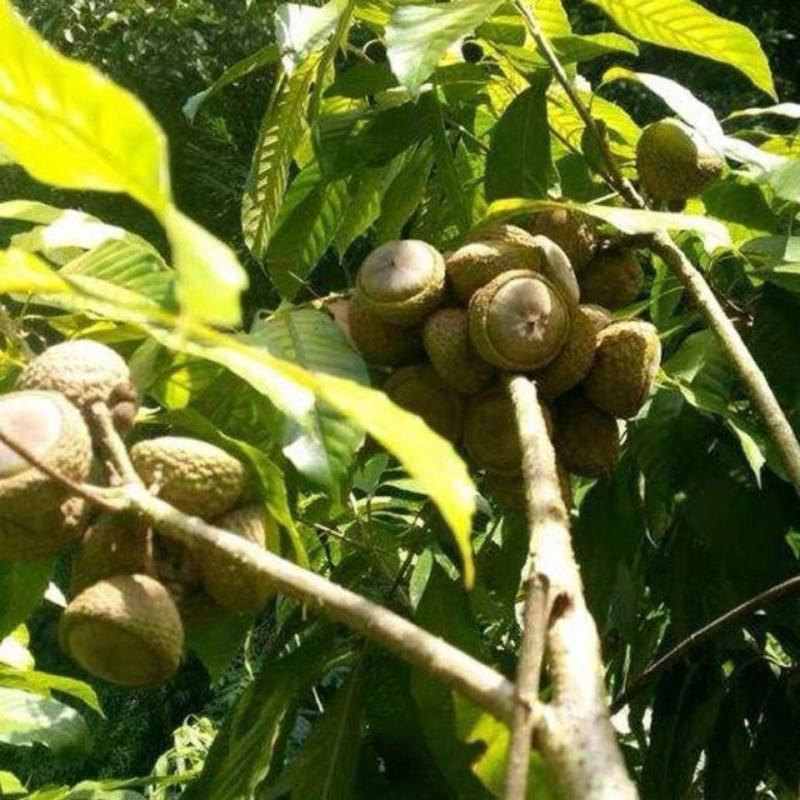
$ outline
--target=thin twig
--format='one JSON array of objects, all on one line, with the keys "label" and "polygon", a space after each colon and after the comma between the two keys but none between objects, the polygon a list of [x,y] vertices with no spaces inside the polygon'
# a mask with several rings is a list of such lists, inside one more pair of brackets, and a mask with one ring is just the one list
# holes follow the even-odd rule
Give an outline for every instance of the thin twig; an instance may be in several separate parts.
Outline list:
[{"label": "thin twig", "polygon": [[125,483],[143,485],[141,479],[136,471],[123,441],[116,431],[110,410],[105,402],[96,402],[91,407],[91,415],[99,428],[103,443],[109,454],[120,477]]},{"label": "thin twig", "polygon": [[11,436],[0,426],[0,441],[45,475],[67,488],[71,494],[79,496],[105,510],[113,512],[123,510],[126,501],[115,493],[110,493],[96,487],[76,482],[59,470],[46,463],[16,438]]},{"label": "thin twig", "polygon": [[[545,654],[550,671],[553,701],[536,722],[536,740],[564,798],[585,800],[635,800],[637,792],[627,773],[607,711],[599,639],[594,622],[585,604],[582,585],[570,538],[569,520],[555,475],[555,456],[546,431],[534,384],[522,375],[510,378],[509,385],[520,435],[529,519],[533,528],[528,573],[538,579],[528,586],[532,625],[548,605]],[[537,654],[542,648],[535,628],[526,630],[529,667],[527,681],[536,676]],[[521,776],[523,766],[514,766]],[[520,744],[518,757],[522,758],[523,748]]]},{"label": "thin twig", "polygon": [[746,601],[691,634],[648,667],[628,684],[625,690],[614,699],[611,705],[611,713],[617,713],[636,695],[657,676],[669,668],[689,650],[712,637],[724,627],[751,614],[756,611],[789,595],[800,591],[800,576],[794,576]]},{"label": "thin twig", "polygon": [[548,576],[537,572],[535,555],[542,528],[554,519],[558,525],[567,525],[567,513],[561,498],[554,454],[534,384],[524,377],[510,378],[507,384],[516,412],[523,449],[523,470],[529,531],[529,553],[522,584],[525,596],[523,619],[523,638],[518,662],[516,683],[518,702],[513,716],[505,779],[504,800],[522,800],[526,797],[532,735],[536,722],[533,712],[538,696],[551,602]]},{"label": "thin twig", "polygon": [[[668,234],[662,232],[651,235],[648,245],[670,268],[678,277],[704,316],[709,326],[717,336],[745,386],[751,399],[761,416],[782,457],[790,480],[800,494],[800,444],[768,381],[703,276]],[[596,122],[566,73],[550,43],[525,0],[514,0],[525,21],[533,39],[598,146],[608,173],[605,177],[611,186],[616,189],[629,207],[636,209],[646,208],[646,204],[633,185],[625,178]]]}]

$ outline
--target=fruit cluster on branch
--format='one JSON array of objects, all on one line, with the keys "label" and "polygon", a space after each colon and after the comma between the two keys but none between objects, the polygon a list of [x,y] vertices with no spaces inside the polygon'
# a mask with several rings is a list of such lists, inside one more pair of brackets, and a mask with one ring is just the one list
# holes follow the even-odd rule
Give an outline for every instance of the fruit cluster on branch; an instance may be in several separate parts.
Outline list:
[{"label": "fruit cluster on branch", "polygon": [[569,505],[569,473],[596,478],[612,471],[618,459],[620,442],[619,420],[636,416],[651,392],[660,363],[661,349],[656,329],[648,322],[613,315],[636,301],[645,279],[635,251],[602,238],[589,218],[563,209],[539,214],[523,228],[505,224],[486,229],[444,256],[422,241],[391,241],[374,250],[361,265],[347,315],[346,332],[368,363],[392,370],[382,387],[395,402],[425,419],[431,427],[458,447],[475,470],[483,474],[484,491],[507,509],[525,507],[520,444],[512,405],[502,381],[503,373],[525,374],[536,380],[539,396],[549,404],[546,411],[550,433],[556,449],[565,497]]},{"label": "fruit cluster on branch", "polygon": [[[63,649],[92,675],[126,686],[148,686],[164,682],[178,669],[184,650],[184,626],[208,624],[224,609],[243,612],[260,610],[271,593],[269,583],[217,549],[199,546],[190,548],[157,535],[147,520],[135,514],[98,510],[4,444],[0,442],[0,559],[15,561],[53,556],[72,549],[71,599],[60,621],[60,639]],[[0,397],[0,423],[5,434],[24,444],[37,461],[77,486],[90,480],[96,485],[104,482],[100,445],[101,433],[90,410],[96,402],[108,407],[118,432],[129,430],[137,413],[136,395],[126,363],[112,349],[91,340],[76,340],[52,346],[26,364],[13,392]],[[139,440],[130,450],[131,461],[141,483],[181,512],[211,522],[262,547],[275,538],[276,525],[261,505],[251,501],[248,471],[239,460],[208,442],[175,436]],[[108,477],[112,484],[121,478],[112,472]]]}]

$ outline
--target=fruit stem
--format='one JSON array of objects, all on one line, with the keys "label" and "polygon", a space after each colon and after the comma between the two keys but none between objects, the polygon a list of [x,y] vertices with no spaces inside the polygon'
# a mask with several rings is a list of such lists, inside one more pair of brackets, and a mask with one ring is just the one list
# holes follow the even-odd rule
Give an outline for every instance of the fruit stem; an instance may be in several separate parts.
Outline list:
[{"label": "fruit stem", "polygon": [[[646,245],[662,258],[679,279],[704,316],[708,325],[716,334],[760,415],[781,456],[789,478],[800,495],[800,444],[768,381],[700,271],[693,264],[669,235],[663,232],[650,234]],[[623,174],[591,113],[570,80],[551,44],[525,0],[514,0],[539,50],[596,142],[608,172],[604,177],[611,187],[616,190],[630,208],[643,210],[648,206],[637,190]]]},{"label": "fruit stem", "polygon": [[[534,383],[524,376],[510,376],[506,384],[514,407],[522,451],[530,541],[528,559],[524,571],[523,642],[518,666],[517,695],[505,783],[505,800],[523,800],[526,796],[531,739],[534,729],[539,747],[564,797],[588,800],[633,800],[638,794],[627,773],[606,708],[599,637],[593,620],[586,606],[580,576],[571,543],[568,513],[561,494],[556,465],[556,458]],[[549,718],[536,718],[542,662],[545,652],[550,669],[553,695]]]}]

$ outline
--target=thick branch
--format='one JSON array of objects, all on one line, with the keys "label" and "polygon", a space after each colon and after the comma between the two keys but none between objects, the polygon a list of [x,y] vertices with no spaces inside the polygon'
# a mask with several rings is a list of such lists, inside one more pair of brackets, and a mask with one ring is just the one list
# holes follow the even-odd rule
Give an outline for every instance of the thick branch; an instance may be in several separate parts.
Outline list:
[{"label": "thick branch", "polygon": [[[510,381],[523,451],[523,467],[530,490],[528,508],[534,527],[530,573],[546,581],[551,605],[546,654],[552,680],[553,700],[551,711],[537,727],[537,741],[563,796],[583,800],[634,800],[638,793],[627,774],[606,707],[599,639],[596,628],[585,604],[579,572],[572,548],[566,510],[551,476],[555,473],[555,456],[549,442],[542,434],[543,421],[534,385],[522,376]],[[544,494],[534,498],[534,488]]]},{"label": "thick branch", "polygon": [[536,724],[534,713],[537,703],[550,609],[550,583],[547,575],[537,572],[535,560],[537,543],[543,535],[542,528],[551,525],[567,526],[567,512],[561,497],[554,453],[543,414],[537,399],[535,386],[524,376],[509,378],[507,385],[517,416],[520,439],[523,444],[523,469],[529,530],[529,556],[524,569],[523,589],[525,596],[523,618],[523,638],[518,663],[516,685],[518,700],[513,716],[505,779],[504,800],[522,800],[526,797],[532,735]]},{"label": "thick branch", "polygon": [[637,694],[657,676],[677,662],[687,651],[712,637],[724,627],[753,613],[786,596],[800,591],[800,576],[795,576],[765,591],[734,608],[691,634],[648,667],[634,679],[622,693],[615,698],[611,705],[612,714],[618,712]]},{"label": "thick branch", "polygon": [[[708,325],[718,337],[780,452],[789,477],[796,490],[800,493],[800,444],[762,371],[752,356],[703,276],[667,233],[658,233],[650,235],[647,245],[662,258],[682,282],[686,290],[702,312]],[[607,171],[606,180],[620,195],[629,207],[641,209],[646,207],[644,200],[629,181],[625,178],[589,110],[572,84],[551,45],[525,0],[516,0],[517,7],[524,19],[535,43],[599,147]]]}]

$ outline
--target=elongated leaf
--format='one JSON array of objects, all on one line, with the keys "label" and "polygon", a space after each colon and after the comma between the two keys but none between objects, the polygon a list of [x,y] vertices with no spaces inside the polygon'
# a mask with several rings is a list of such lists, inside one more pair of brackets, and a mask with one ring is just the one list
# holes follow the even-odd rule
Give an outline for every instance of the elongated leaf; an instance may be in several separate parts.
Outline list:
[{"label": "elongated leaf", "polygon": [[291,3],[280,4],[275,13],[276,35],[277,43],[282,55],[284,67],[289,73],[301,65],[310,54],[324,46],[335,30],[340,15],[347,4],[347,0],[331,0],[320,7]]},{"label": "elongated leaf", "polygon": [[[248,340],[253,344],[267,349],[272,355],[297,364],[311,371],[337,375],[365,385],[370,382],[362,359],[347,342],[340,330],[327,314],[309,309],[297,309],[278,312],[253,330]],[[315,402],[312,429],[298,427],[296,423],[288,424],[283,431],[284,453],[299,471],[318,484],[332,489],[350,468],[353,456],[364,440],[360,429],[349,424],[327,404]]]},{"label": "elongated leaf", "polygon": [[48,560],[41,561],[11,562],[0,561],[0,640],[4,639],[26,620],[41,601],[52,572],[52,563]]},{"label": "elongated leaf", "polygon": [[404,86],[413,94],[417,94],[423,84],[431,75],[446,51],[461,38],[471,33],[490,16],[503,0],[455,0],[446,4],[422,5],[401,5],[394,10],[386,30],[387,55],[392,69],[400,84]]},{"label": "elongated leaf", "polygon": [[287,721],[287,714],[297,701],[299,692],[320,675],[335,653],[329,637],[319,635],[305,641],[291,654],[276,662],[266,664],[255,681],[242,696],[227,717],[223,728],[216,738],[207,758],[201,776],[189,786],[184,795],[185,800],[250,800],[271,766],[272,753],[278,737]]},{"label": "elongated leaf", "polygon": [[351,798],[361,744],[361,721],[364,699],[364,687],[362,671],[358,666],[326,710],[322,719],[317,722],[297,761],[294,771],[297,776],[293,783],[291,795],[294,800],[347,800]]},{"label": "elongated leaf", "polygon": [[533,76],[531,86],[518,96],[508,107],[495,128],[492,136],[490,149],[486,162],[486,199],[493,200],[505,197],[525,197],[536,198],[547,197],[550,191],[558,188],[558,176],[553,163],[550,145],[546,97],[551,75],[543,70]]},{"label": "elongated leaf", "polygon": [[94,689],[88,684],[76,679],[30,670],[18,670],[0,664],[0,686],[10,689],[17,689],[48,697],[52,691],[56,691],[82,701],[90,708],[100,714],[102,713],[100,702]]},{"label": "elongated leaf", "polygon": [[745,109],[732,112],[725,121],[742,117],[775,116],[780,116],[795,120],[800,119],[800,104],[787,102],[766,107]]},{"label": "elongated leaf", "polygon": [[572,31],[568,16],[561,0],[537,0],[533,1],[525,0],[531,8],[545,35],[551,38],[559,36],[569,35]]},{"label": "elongated leaf", "polygon": [[164,225],[173,249],[173,259],[180,278],[178,297],[188,313],[206,321],[222,324],[235,324],[240,320],[239,295],[246,284],[246,274],[231,250],[179,212],[172,203],[166,142],[163,132],[144,106],[133,96],[89,66],[60,55],[26,25],[7,0],[0,0],[0,39],[5,43],[0,67],[0,143],[34,178],[66,188],[126,192],[154,212]]},{"label": "elongated leaf", "polygon": [[280,58],[280,49],[277,44],[269,43],[230,67],[206,89],[188,98],[183,107],[182,111],[189,121],[193,122],[202,104],[224,88],[260,68],[275,62]]},{"label": "elongated leaf", "polygon": [[[0,251],[0,293],[10,291],[32,291],[61,292],[67,297],[72,293],[81,304],[91,297],[95,313],[135,325],[145,330],[161,345],[225,366],[271,400],[285,414],[313,431],[314,398],[324,402],[352,421],[398,458],[401,464],[430,496],[452,531],[464,564],[464,581],[470,587],[475,577],[470,538],[471,518],[475,508],[475,490],[466,467],[450,443],[438,436],[417,416],[399,408],[383,393],[336,376],[309,372],[245,342],[240,337],[221,333],[198,322],[174,316],[155,307],[115,305],[96,295],[80,294],[83,290],[62,280],[35,256],[23,252],[25,259],[35,265],[35,269],[25,269],[22,277],[15,266],[17,250]],[[24,277],[30,278],[30,285],[25,285]]]},{"label": "elongated leaf", "polygon": [[730,65],[742,72],[758,87],[771,96],[776,97],[771,71],[766,57],[755,35],[745,27],[716,15],[691,0],[588,0],[604,10],[621,27],[635,37],[654,44],[684,51]]},{"label": "elongated leaf", "polygon": [[442,186],[454,220],[460,233],[464,233],[471,227],[472,219],[470,211],[445,128],[440,103],[436,93],[432,92],[426,100],[429,100],[435,122],[432,137],[434,158],[437,168],[437,175]]},{"label": "elongated leaf", "polygon": [[279,92],[274,104],[264,115],[242,204],[242,228],[246,244],[256,258],[264,259],[286,186],[294,152],[306,129],[305,112],[309,98],[309,90],[315,78],[319,57],[312,54],[290,77]]},{"label": "elongated leaf", "polygon": [[497,220],[531,213],[558,206],[566,206],[602,220],[629,234],[653,233],[663,231],[693,231],[702,237],[706,248],[711,252],[718,247],[727,247],[731,245],[730,235],[723,224],[710,218],[693,215],[574,203],[558,203],[514,198],[492,202],[487,213],[487,219]]},{"label": "elongated leaf", "polygon": [[85,721],[77,711],[54,699],[15,689],[0,688],[0,742],[18,746],[30,746],[36,743],[41,743],[57,753],[87,753],[90,746],[89,732]]}]

